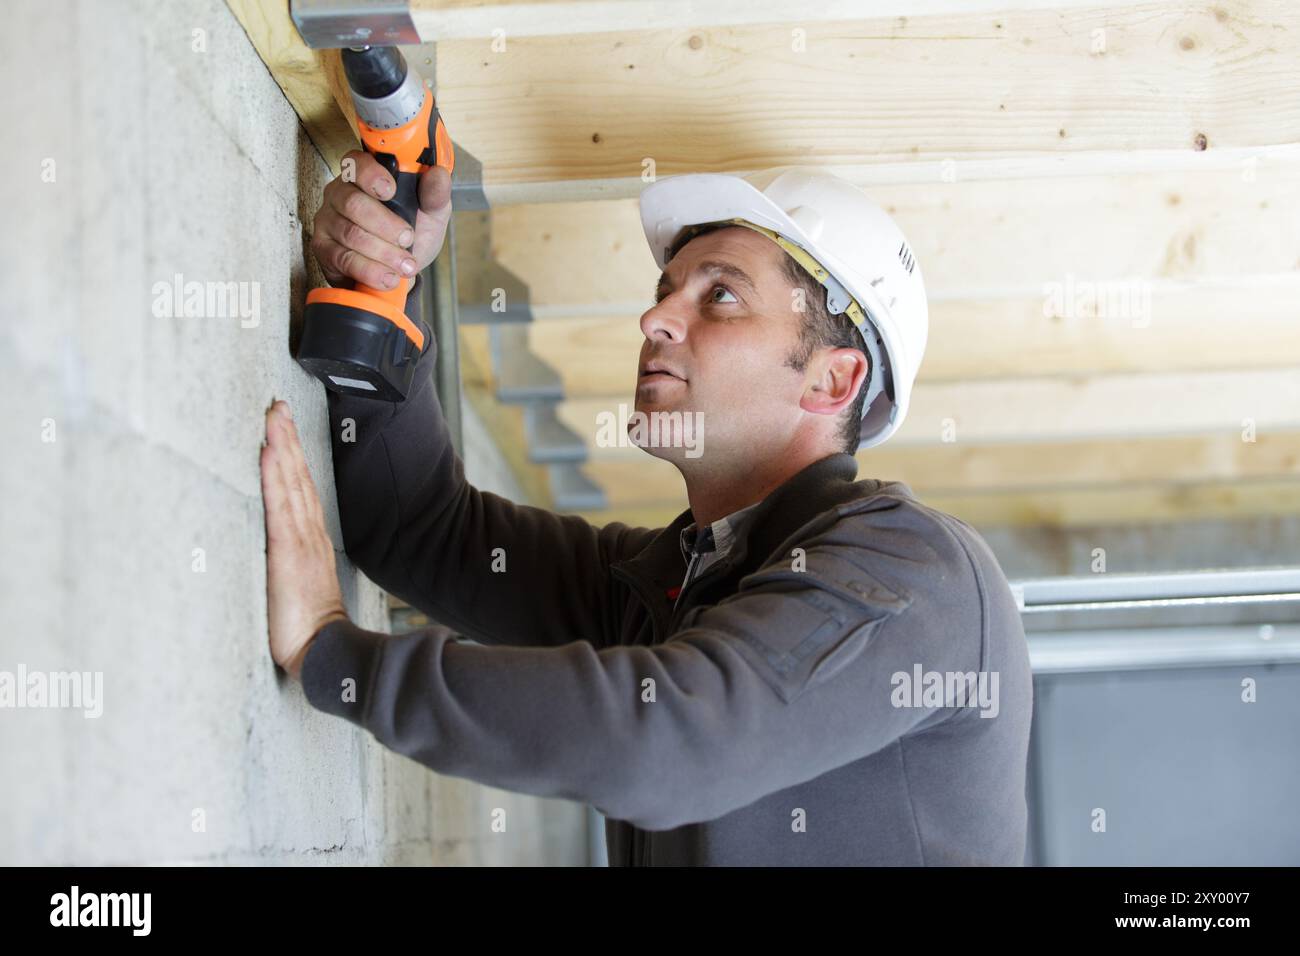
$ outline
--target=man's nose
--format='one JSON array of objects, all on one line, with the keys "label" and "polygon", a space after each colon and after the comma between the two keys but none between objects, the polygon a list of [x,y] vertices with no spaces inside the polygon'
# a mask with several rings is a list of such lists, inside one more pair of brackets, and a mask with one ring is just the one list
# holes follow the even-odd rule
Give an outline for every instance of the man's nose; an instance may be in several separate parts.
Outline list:
[{"label": "man's nose", "polygon": [[646,339],[679,342],[684,340],[687,331],[688,317],[684,312],[682,305],[674,301],[675,296],[669,295],[646,311],[641,317],[640,327]]}]

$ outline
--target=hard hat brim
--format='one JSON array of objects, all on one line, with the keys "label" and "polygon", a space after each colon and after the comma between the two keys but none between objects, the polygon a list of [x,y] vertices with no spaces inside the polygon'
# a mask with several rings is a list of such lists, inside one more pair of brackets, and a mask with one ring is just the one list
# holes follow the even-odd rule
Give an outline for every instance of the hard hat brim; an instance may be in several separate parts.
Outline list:
[{"label": "hard hat brim", "polygon": [[640,196],[640,212],[643,231],[660,270],[667,266],[667,253],[673,241],[684,227],[739,217],[774,230],[807,247],[811,241],[797,223],[748,180],[732,174],[703,173],[680,175],[657,181],[643,190]]}]

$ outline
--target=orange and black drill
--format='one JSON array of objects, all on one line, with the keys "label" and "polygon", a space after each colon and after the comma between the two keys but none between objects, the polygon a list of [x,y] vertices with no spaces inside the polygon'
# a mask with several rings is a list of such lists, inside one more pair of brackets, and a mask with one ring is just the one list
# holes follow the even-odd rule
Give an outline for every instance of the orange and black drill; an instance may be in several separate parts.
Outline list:
[{"label": "orange and black drill", "polygon": [[[308,293],[303,330],[296,357],[299,363],[336,392],[395,402],[406,399],[417,360],[424,349],[428,328],[420,318],[418,284],[401,276],[393,290],[374,289],[359,283],[353,288],[317,288]],[[342,61],[356,111],[362,146],[386,168],[396,182],[395,197],[383,203],[414,228],[419,206],[419,175],[436,164],[451,172],[455,163],[453,146],[429,90],[395,47],[363,47],[342,50]]]}]

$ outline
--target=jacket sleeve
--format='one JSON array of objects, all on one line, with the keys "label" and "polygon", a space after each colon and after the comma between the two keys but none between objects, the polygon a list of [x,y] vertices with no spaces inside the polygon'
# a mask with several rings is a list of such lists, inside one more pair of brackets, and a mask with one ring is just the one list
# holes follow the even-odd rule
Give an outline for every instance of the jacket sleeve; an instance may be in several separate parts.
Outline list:
[{"label": "jacket sleeve", "polygon": [[[343,620],[324,627],[304,660],[303,687],[313,706],[356,722],[387,746],[439,772],[521,792],[589,803],[608,816],[654,831],[711,819],[874,752],[911,731],[952,716],[937,706],[897,706],[896,674],[915,670],[975,670],[980,660],[980,614],[956,616],[919,596],[900,592],[864,569],[863,558],[898,559],[861,550],[851,559],[840,546],[809,544],[806,572],[771,566],[745,578],[739,591],[718,604],[687,614],[686,626],[661,645],[596,648],[582,641],[551,648],[482,647],[458,642],[447,628],[435,627],[396,637],[367,632]],[[931,590],[971,595],[971,571],[960,581],[936,567]],[[356,690],[350,698],[340,692],[348,681]]]},{"label": "jacket sleeve", "polygon": [[465,481],[463,462],[454,450],[433,382],[436,343],[429,333],[407,399],[399,404],[327,392],[334,469],[344,549],[353,562],[375,583],[442,623],[480,642],[554,646],[578,639],[601,645],[614,638],[623,603],[612,593],[608,564],[642,548],[654,532],[615,523],[597,529],[579,516],[562,516],[478,490]]}]

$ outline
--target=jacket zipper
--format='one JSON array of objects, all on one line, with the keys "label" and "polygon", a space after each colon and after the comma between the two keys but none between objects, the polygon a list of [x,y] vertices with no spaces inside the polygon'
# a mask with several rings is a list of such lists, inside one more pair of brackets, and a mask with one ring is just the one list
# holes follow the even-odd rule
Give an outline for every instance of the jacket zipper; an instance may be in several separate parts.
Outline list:
[{"label": "jacket zipper", "polygon": [[681,602],[682,597],[687,589],[693,584],[692,573],[700,557],[699,552],[692,552],[685,577],[686,584],[679,593],[674,603],[674,611]]}]

